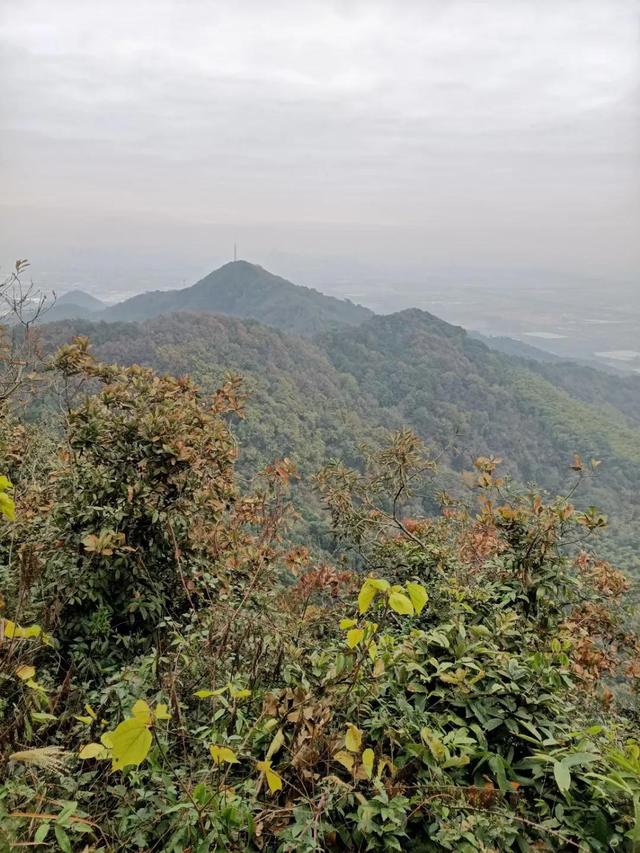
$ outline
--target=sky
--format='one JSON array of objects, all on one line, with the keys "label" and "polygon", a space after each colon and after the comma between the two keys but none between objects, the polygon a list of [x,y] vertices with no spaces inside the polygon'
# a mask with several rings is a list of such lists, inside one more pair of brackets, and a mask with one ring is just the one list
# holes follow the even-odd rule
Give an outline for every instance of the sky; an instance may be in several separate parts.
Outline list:
[{"label": "sky", "polygon": [[283,0],[22,0],[0,3],[0,267],[5,270],[16,257],[28,257],[43,280],[135,291],[155,283],[174,287],[230,258],[237,240],[242,257],[316,276],[427,275],[429,270],[545,271],[552,275],[637,281],[640,264],[640,0]]}]

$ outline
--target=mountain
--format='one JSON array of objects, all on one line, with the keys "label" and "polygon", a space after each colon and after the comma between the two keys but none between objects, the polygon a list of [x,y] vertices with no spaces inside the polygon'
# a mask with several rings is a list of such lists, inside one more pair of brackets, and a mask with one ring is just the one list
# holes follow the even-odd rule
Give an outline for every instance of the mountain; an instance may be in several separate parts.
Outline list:
[{"label": "mountain", "polygon": [[74,290],[57,297],[55,301],[46,311],[43,319],[49,322],[66,319],[87,318],[93,317],[99,312],[103,311],[106,307],[105,303],[93,296],[81,290]]},{"label": "mountain", "polygon": [[84,291],[76,289],[65,293],[58,297],[56,301],[56,305],[73,305],[81,307],[91,311],[98,311],[104,309],[106,306],[104,302],[90,294]]},{"label": "mountain", "polygon": [[141,320],[181,311],[206,312],[256,319],[266,324],[302,335],[311,335],[330,326],[355,326],[373,314],[369,309],[351,302],[324,295],[317,290],[298,286],[256,265],[243,261],[235,261],[227,264],[211,273],[190,287],[177,290],[151,292],[137,295],[102,312],[101,320]]},{"label": "mountain", "polygon": [[[573,499],[581,506],[596,505],[613,518],[604,552],[640,573],[637,543],[637,523],[640,516],[640,379],[621,379],[573,364],[543,364],[494,352],[466,332],[416,308],[386,316],[372,316],[356,327],[334,327],[309,340],[250,320],[206,314],[181,313],[136,323],[71,321],[43,327],[42,332],[51,346],[78,334],[90,336],[98,357],[110,362],[146,364],[166,373],[189,374],[206,390],[213,390],[230,369],[244,375],[249,396],[246,419],[235,425],[243,448],[241,468],[248,475],[280,454],[292,457],[307,476],[332,456],[354,464],[361,440],[376,444],[385,430],[410,425],[441,455],[441,468],[451,473],[451,488],[478,455],[503,457],[502,470],[522,485],[534,480],[551,492],[569,492],[577,475],[568,469],[576,452],[588,463],[593,457],[603,462],[593,476],[587,475]],[[317,541],[325,541],[319,504],[308,486],[298,492],[298,506]],[[427,508],[435,506],[435,495],[424,497]]]}]

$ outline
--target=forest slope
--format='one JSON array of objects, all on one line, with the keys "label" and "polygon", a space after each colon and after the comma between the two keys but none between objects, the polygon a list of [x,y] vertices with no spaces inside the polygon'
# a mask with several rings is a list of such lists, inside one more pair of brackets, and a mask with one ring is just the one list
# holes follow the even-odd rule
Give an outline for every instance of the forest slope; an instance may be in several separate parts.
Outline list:
[{"label": "forest slope", "polygon": [[134,324],[75,321],[48,326],[42,331],[53,345],[78,334],[89,335],[100,358],[125,364],[139,363],[176,374],[190,374],[206,388],[214,388],[227,370],[239,371],[245,378],[249,398],[246,421],[238,425],[245,470],[253,470],[278,454],[291,456],[307,475],[333,455],[352,464],[361,440],[377,443],[383,429],[408,424],[439,453],[447,469],[458,472],[470,469],[475,456],[499,456],[505,459],[504,471],[523,484],[533,480],[550,491],[568,490],[572,483],[569,466],[576,452],[587,462],[594,458],[602,462],[594,477],[587,477],[575,496],[580,506],[594,504],[611,516],[615,558],[638,569],[636,521],[640,512],[640,430],[635,414],[634,382],[606,376],[608,406],[604,409],[589,400],[587,377],[596,372],[581,368],[555,373],[560,367],[511,358],[491,350],[459,329],[421,311],[412,310],[386,316],[375,316],[359,326],[328,331],[312,341],[250,321],[210,315],[177,314]]}]

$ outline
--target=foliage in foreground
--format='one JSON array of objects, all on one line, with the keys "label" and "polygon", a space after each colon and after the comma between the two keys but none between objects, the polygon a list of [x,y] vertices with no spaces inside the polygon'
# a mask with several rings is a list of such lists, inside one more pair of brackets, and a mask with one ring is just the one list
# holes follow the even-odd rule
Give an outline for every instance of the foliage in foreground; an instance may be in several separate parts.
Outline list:
[{"label": "foliage in foreground", "polygon": [[286,493],[294,470],[287,460],[275,463],[243,494],[234,481],[235,445],[225,419],[240,408],[233,382],[208,401],[191,384],[135,367],[120,369],[96,363],[81,340],[58,354],[55,368],[66,376],[100,383],[95,393],[69,415],[64,442],[51,452],[38,434],[6,419],[3,429],[2,616],[0,623],[0,850],[28,843],[37,849],[197,851],[220,850],[640,850],[640,747],[638,743],[639,641],[626,630],[621,610],[627,583],[621,574],[583,549],[582,540],[603,523],[597,512],[578,512],[565,498],[546,503],[536,494],[509,495],[490,458],[476,462],[479,507],[472,511],[443,494],[439,518],[410,517],[425,478],[437,475],[414,435],[400,432],[358,472],[333,463],[317,479],[346,559],[339,566],[317,565],[303,548],[287,545]]}]

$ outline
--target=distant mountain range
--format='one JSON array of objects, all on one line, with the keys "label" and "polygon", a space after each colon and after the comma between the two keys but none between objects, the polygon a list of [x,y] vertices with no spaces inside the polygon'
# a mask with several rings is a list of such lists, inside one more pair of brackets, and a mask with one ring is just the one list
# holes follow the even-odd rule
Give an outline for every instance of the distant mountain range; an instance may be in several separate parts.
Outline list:
[{"label": "distant mountain range", "polygon": [[[141,293],[111,306],[84,291],[73,290],[58,298],[44,320],[51,322],[66,319],[83,319],[111,321],[138,321],[183,311],[202,312],[255,319],[268,325],[305,336],[313,335],[332,326],[356,326],[374,315],[370,309],[347,300],[328,296],[312,288],[302,287],[271,273],[260,266],[242,260],[228,263],[188,288]],[[507,354],[542,362],[560,362],[561,358],[549,352],[508,337],[493,337],[471,332],[471,337],[480,340],[490,348]]]},{"label": "distant mountain range", "polygon": [[[44,325],[41,333],[51,347],[77,334],[89,335],[100,358],[117,362],[146,364],[166,373],[191,374],[207,390],[212,390],[229,369],[245,376],[250,396],[247,419],[238,425],[244,470],[249,473],[280,454],[293,457],[307,475],[332,456],[355,464],[361,440],[377,443],[385,430],[407,424],[443,453],[443,467],[452,474],[470,468],[475,455],[503,456],[505,470],[521,485],[534,480],[553,492],[565,489],[574,453],[603,461],[594,478],[588,478],[575,499],[584,505],[596,504],[613,517],[608,553],[640,572],[637,526],[640,515],[640,377],[615,377],[587,367],[538,356],[536,349],[499,339],[500,352],[431,314],[415,309],[379,316],[367,309],[293,284],[245,261],[225,265],[190,288],[139,295],[111,308],[90,311],[90,317]],[[310,525],[318,525],[319,511],[311,491],[305,490],[300,509]]]}]

